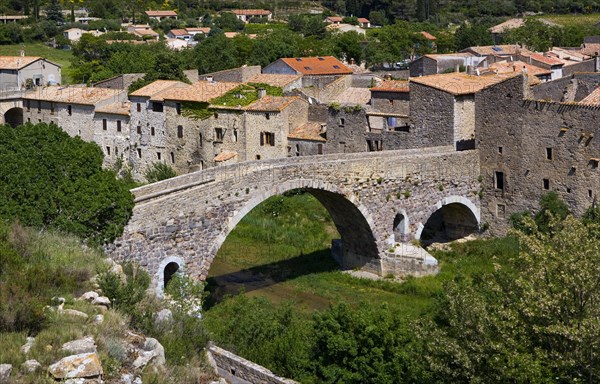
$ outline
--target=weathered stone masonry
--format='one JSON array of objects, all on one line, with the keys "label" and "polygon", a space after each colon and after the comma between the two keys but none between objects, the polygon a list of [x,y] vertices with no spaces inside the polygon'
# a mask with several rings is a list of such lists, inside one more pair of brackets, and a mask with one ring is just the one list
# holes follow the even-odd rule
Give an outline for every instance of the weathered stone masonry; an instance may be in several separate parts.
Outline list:
[{"label": "weathered stone masonry", "polygon": [[205,170],[135,189],[136,204],[132,217],[121,238],[107,248],[110,256],[119,260],[136,261],[148,269],[157,288],[166,260],[179,260],[186,272],[199,279],[205,279],[215,255],[231,230],[253,208],[269,197],[302,187],[312,194],[328,209],[341,236],[343,252],[341,262],[343,268],[360,268],[380,274],[395,273],[424,273],[431,267],[425,265],[424,254],[400,259],[389,253],[390,244],[394,242],[393,234],[394,220],[399,212],[405,216],[408,229],[403,241],[419,238],[426,222],[437,210],[447,205],[462,206],[478,225],[479,220],[478,181],[478,157],[476,151],[456,152],[449,146],[427,149],[303,157],[239,163]]}]

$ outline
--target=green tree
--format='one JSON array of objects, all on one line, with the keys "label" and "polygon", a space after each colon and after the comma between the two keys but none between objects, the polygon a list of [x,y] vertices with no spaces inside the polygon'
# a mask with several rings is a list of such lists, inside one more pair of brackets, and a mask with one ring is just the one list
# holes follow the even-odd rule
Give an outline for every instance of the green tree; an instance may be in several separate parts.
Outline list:
[{"label": "green tree", "polygon": [[600,241],[589,233],[597,233],[600,228],[597,223],[586,224],[568,215],[563,221],[553,216],[549,222],[550,231],[541,230],[532,218],[524,218],[525,231],[513,231],[520,244],[520,252],[503,267],[498,266],[494,273],[471,281],[463,279],[448,283],[440,308],[436,311],[435,323],[425,321],[418,331],[425,349],[425,360],[436,382],[529,382],[550,383],[595,382],[600,379],[600,292],[597,288],[600,284]]},{"label": "green tree", "polygon": [[80,138],[71,138],[57,126],[52,124],[27,124],[14,129],[8,125],[0,126],[0,162],[6,166],[0,167],[0,218],[12,220],[18,218],[23,224],[40,228],[48,227],[71,232],[94,243],[110,241],[120,235],[130,216],[133,205],[133,199],[127,184],[117,179],[114,172],[102,169],[103,153],[96,144],[83,142]]},{"label": "green tree", "polygon": [[243,21],[239,20],[236,15],[230,12],[222,12],[214,21],[214,25],[221,29],[225,31],[239,31],[243,30],[245,25]]},{"label": "green tree", "polygon": [[168,165],[164,163],[160,162],[155,162],[145,171],[144,176],[149,183],[152,183],[171,178],[177,176],[177,173]]},{"label": "green tree", "polygon": [[64,18],[62,12],[62,8],[58,0],[51,0],[49,4],[46,7],[46,18],[50,21],[57,23],[61,23],[64,22]]},{"label": "green tree", "polygon": [[195,61],[200,74],[213,72],[237,67],[244,63],[240,63],[233,42],[222,33],[207,37],[201,44],[196,45],[194,52]]}]

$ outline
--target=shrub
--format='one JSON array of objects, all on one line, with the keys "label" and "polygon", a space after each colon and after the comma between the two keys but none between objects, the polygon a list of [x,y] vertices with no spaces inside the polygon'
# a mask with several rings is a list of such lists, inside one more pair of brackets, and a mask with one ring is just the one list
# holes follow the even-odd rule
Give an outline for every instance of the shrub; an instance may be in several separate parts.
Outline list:
[{"label": "shrub", "polygon": [[168,179],[177,176],[177,174],[173,168],[166,164],[161,162],[155,162],[145,171],[144,176],[146,180],[150,183],[152,183]]}]

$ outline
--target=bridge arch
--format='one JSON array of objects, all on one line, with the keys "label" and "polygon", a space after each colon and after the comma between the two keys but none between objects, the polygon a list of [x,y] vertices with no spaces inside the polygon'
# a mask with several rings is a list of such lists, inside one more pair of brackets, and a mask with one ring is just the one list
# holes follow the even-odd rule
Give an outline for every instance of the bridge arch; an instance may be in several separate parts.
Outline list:
[{"label": "bridge arch", "polygon": [[156,279],[157,283],[156,292],[159,297],[163,297],[166,286],[175,273],[179,272],[183,272],[185,268],[185,261],[180,257],[175,256],[171,256],[163,259],[159,264],[158,269],[156,273]]},{"label": "bridge arch", "polygon": [[210,259],[203,269],[208,270],[218,251],[236,225],[254,208],[269,198],[290,191],[300,189],[304,190],[312,195],[323,205],[330,215],[342,240],[342,254],[334,256],[343,269],[361,268],[377,273],[381,272],[377,242],[378,239],[373,218],[365,206],[355,199],[353,194],[345,192],[336,185],[318,180],[299,179],[286,181],[276,185],[268,190],[264,190],[252,197],[237,211],[232,215],[224,229],[215,240],[210,251]]},{"label": "bridge arch", "polygon": [[464,196],[449,196],[439,201],[422,217],[425,219],[418,224],[415,239],[426,241],[437,235],[444,237],[449,240],[457,239],[478,231],[480,224],[480,210],[474,203]]},{"label": "bridge arch", "polygon": [[390,244],[404,242],[408,241],[410,234],[410,223],[409,218],[407,213],[405,209],[401,209],[396,212],[393,220],[392,229],[392,233],[390,237]]},{"label": "bridge arch", "polygon": [[4,114],[4,120],[6,124],[8,124],[13,127],[16,127],[23,124],[23,109],[19,107],[15,107],[8,109]]}]

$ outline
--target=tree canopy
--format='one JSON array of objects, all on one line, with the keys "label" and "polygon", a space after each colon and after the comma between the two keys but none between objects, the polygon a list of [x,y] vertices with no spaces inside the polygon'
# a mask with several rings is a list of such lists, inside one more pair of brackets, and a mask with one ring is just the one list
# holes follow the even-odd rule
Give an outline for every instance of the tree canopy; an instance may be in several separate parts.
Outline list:
[{"label": "tree canopy", "polygon": [[71,138],[56,125],[40,123],[35,125],[28,124],[15,128],[6,125],[0,126],[0,161],[3,165],[0,169],[0,218],[7,220],[19,219],[23,224],[40,228],[53,228],[75,234],[94,243],[101,243],[112,240],[120,235],[130,216],[133,205],[133,198],[126,183],[117,179],[113,171],[102,169],[103,153],[95,143],[87,143],[78,138]]}]

